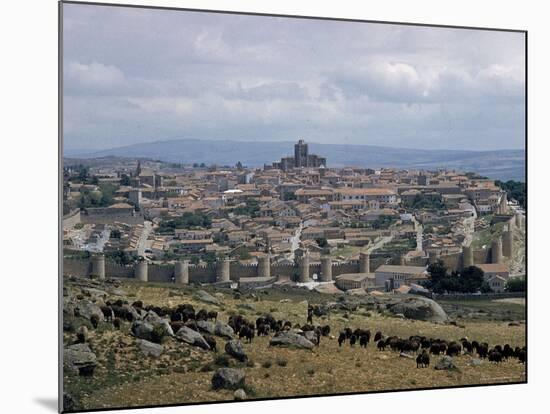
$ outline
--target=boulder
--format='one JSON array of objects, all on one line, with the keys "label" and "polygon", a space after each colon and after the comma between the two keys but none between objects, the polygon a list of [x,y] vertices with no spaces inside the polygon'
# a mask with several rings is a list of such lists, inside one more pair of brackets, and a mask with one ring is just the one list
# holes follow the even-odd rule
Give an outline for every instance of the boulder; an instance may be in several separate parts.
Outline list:
[{"label": "boulder", "polygon": [[215,332],[215,325],[213,322],[209,321],[200,320],[196,322],[198,329],[202,332],[204,332],[210,334],[214,334]]},{"label": "boulder", "polygon": [[225,352],[231,356],[235,358],[241,362],[245,362],[248,358],[244,350],[244,348],[241,342],[237,340],[231,340],[226,343],[225,348]]},{"label": "boulder", "polygon": [[145,322],[152,323],[150,324],[157,325],[164,325],[166,332],[169,336],[174,336],[174,333],[172,329],[168,320],[160,317],[153,311],[148,311],[145,317],[143,318]]},{"label": "boulder", "polygon": [[152,339],[152,335],[154,327],[155,326],[151,323],[139,320],[137,320],[132,323],[131,329],[131,333],[137,338],[144,339],[149,341]]},{"label": "boulder", "polygon": [[216,298],[205,291],[203,290],[198,290],[195,294],[196,298],[201,301],[207,303],[215,305],[220,305],[220,301]]},{"label": "boulder", "polygon": [[143,354],[147,356],[159,357],[162,353],[164,349],[163,345],[158,344],[142,339],[137,339],[137,342],[140,349]]},{"label": "boulder", "polygon": [[482,360],[477,358],[473,358],[470,362],[470,365],[473,366],[478,366],[482,364]]},{"label": "boulder", "polygon": [[276,346],[291,347],[305,349],[314,349],[314,344],[303,336],[296,333],[282,331],[284,332],[280,332],[270,340],[270,346]]},{"label": "boulder", "polygon": [[131,314],[133,319],[133,320],[142,319],[143,317],[133,306],[126,304],[124,304],[120,307],[126,311],[124,312]]},{"label": "boulder", "polygon": [[225,337],[231,339],[234,337],[234,332],[232,328],[227,324],[221,321],[217,321],[215,324],[214,333],[219,336]]},{"label": "boulder", "polygon": [[97,364],[97,359],[95,354],[91,350],[88,344],[84,343],[80,343],[72,345],[65,348],[63,352],[63,356],[64,366],[69,369],[80,375],[93,375],[93,372]]},{"label": "boulder", "polygon": [[221,368],[217,370],[212,378],[212,388],[216,390],[219,389],[225,389],[236,390],[243,387],[245,382],[245,371],[241,369],[231,368]]},{"label": "boulder", "polygon": [[97,315],[100,321],[104,321],[104,317],[103,313],[98,305],[90,301],[86,300],[80,300],[76,305],[74,309],[75,315],[83,317],[89,320],[91,319],[92,315]]},{"label": "boulder", "polygon": [[108,293],[105,291],[95,288],[82,288],[82,292],[88,295],[89,296],[99,297],[104,298],[108,296]]},{"label": "boulder", "polygon": [[452,357],[448,356],[443,356],[436,364],[433,369],[440,370],[449,370],[458,368],[454,365],[454,363]]},{"label": "boulder", "polygon": [[202,335],[186,326],[182,326],[176,334],[176,337],[187,343],[191,345],[197,346],[201,348],[206,350],[210,350],[210,347]]},{"label": "boulder", "polygon": [[247,396],[245,391],[241,388],[239,389],[237,389],[234,393],[234,399],[238,401],[241,401],[246,400]]},{"label": "boulder", "polygon": [[396,316],[401,314],[406,318],[415,320],[419,320],[443,323],[448,321],[448,316],[439,304],[431,299],[420,296],[416,296],[414,297],[409,297],[401,299],[401,300],[386,304],[387,308]]},{"label": "boulder", "polygon": [[314,331],[305,331],[303,335],[307,340],[311,342],[315,345],[317,345],[317,337]]}]

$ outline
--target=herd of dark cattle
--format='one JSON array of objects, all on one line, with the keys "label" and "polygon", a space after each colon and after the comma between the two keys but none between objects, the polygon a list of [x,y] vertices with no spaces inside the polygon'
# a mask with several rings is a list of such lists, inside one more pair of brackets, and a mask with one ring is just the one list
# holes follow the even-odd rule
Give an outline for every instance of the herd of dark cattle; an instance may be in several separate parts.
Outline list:
[{"label": "herd of dark cattle", "polygon": [[[384,336],[380,330],[374,333],[373,341],[380,352],[388,348],[393,351],[417,355],[416,362],[418,367],[428,367],[430,363],[430,355],[440,355],[457,356],[462,354],[477,355],[481,358],[498,364],[506,360],[515,358],[522,363],[526,363],[527,351],[526,346],[513,348],[508,344],[502,345],[496,345],[490,348],[488,343],[462,338],[458,341],[450,341],[415,335],[403,339],[397,336]],[[115,327],[120,327],[121,320],[132,321],[136,318],[136,310],[154,311],[159,317],[170,317],[170,325],[175,333],[184,325],[198,332],[200,331],[212,350],[216,350],[216,340],[198,325],[199,321],[216,321],[218,317],[217,311],[197,310],[190,304],[181,304],[174,308],[151,306],[144,307],[142,301],[136,301],[131,306],[125,301],[119,300],[113,303],[107,302],[101,309],[106,319],[113,321]],[[270,314],[266,314],[257,318],[255,323],[246,319],[240,314],[230,315],[227,323],[240,338],[251,344],[255,336],[267,336],[271,334],[277,335],[281,332],[293,329],[301,330],[312,341],[315,345],[320,346],[321,338],[330,336],[331,329],[329,325],[313,325],[311,313],[308,308],[308,316],[306,325],[294,324],[287,320],[277,320]],[[353,330],[349,327],[340,332],[337,340],[340,347],[347,342],[353,348],[358,342],[359,347],[366,348],[371,340],[371,330],[358,328]]]},{"label": "herd of dark cattle", "polygon": [[[482,359],[486,358],[491,362],[499,363],[512,358],[517,358],[519,362],[525,363],[527,354],[526,346],[522,348],[518,347],[512,348],[508,343],[503,346],[499,345],[489,348],[489,344],[485,342],[469,341],[468,338],[462,338],[458,341],[449,341],[440,339],[428,338],[424,336],[413,335],[408,338],[401,338],[397,336],[390,336],[384,337],[381,331],[377,331],[374,336],[373,340],[378,350],[383,351],[388,348],[393,351],[416,354],[419,353],[416,359],[417,367],[428,367],[430,362],[430,354],[435,355],[440,355],[457,356],[462,354],[477,355]],[[348,341],[350,346],[354,346],[358,340],[361,347],[367,347],[371,337],[371,330],[345,328],[339,335],[338,340],[339,346]]]}]

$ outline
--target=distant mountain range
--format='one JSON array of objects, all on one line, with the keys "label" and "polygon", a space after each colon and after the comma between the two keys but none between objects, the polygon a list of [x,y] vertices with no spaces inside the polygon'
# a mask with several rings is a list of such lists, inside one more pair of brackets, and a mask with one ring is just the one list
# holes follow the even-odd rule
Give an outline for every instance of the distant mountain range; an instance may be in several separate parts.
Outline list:
[{"label": "distant mountain range", "polygon": [[[390,167],[414,169],[433,169],[442,168],[476,172],[481,175],[496,179],[505,180],[511,179],[525,181],[525,152],[521,150],[505,150],[483,151],[416,149],[399,148],[365,145],[349,145],[309,143],[309,152],[326,157],[328,167],[354,166],[375,168],[382,167]],[[146,158],[186,164],[197,163],[224,165],[233,165],[239,161],[246,166],[257,167],[277,161],[282,157],[293,155],[294,142],[264,142],[224,141],[185,139],[144,143],[98,151],[66,151],[65,156],[73,158],[96,158],[112,156],[130,158]]]}]

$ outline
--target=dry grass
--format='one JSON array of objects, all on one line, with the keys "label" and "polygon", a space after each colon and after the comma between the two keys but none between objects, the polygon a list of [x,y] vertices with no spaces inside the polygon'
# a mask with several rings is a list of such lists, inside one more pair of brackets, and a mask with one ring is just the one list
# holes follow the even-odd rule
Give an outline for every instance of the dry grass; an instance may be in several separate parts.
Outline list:
[{"label": "dry grass", "polygon": [[[339,348],[336,339],[322,338],[321,346],[311,351],[269,347],[269,338],[257,336],[252,344],[243,344],[254,366],[239,365],[246,371],[246,381],[250,398],[263,398],[302,395],[311,395],[480,384],[517,382],[524,380],[525,367],[514,360],[497,365],[484,361],[478,366],[470,366],[471,357],[466,355],[455,358],[456,371],[437,371],[432,368],[417,369],[414,359],[403,358],[391,351],[378,352],[371,342],[367,349],[346,345]],[[216,354],[188,346],[172,340],[167,341],[165,353],[157,359],[142,356],[135,346],[133,338],[124,332],[108,331],[102,333],[93,332],[90,341],[92,348],[98,353],[100,364],[93,379],[66,377],[68,388],[79,392],[82,408],[102,408],[224,400],[233,400],[233,393],[229,391],[212,391],[210,384],[212,371],[202,372],[200,368],[214,361]],[[486,321],[464,322],[465,328],[387,317],[375,312],[368,318],[364,309],[360,309],[347,320],[339,313],[333,313],[329,320],[315,319],[322,324],[329,324],[334,335],[347,326],[380,330],[386,335],[408,336],[414,334],[454,340],[464,337],[494,343],[524,346],[524,326],[510,326],[505,322]],[[147,304],[175,306],[180,303],[193,303],[197,308],[217,309],[223,321],[232,312],[239,312],[251,320],[276,308],[275,317],[305,324],[306,302],[298,298],[282,304],[277,298],[268,296],[259,301],[248,299],[234,300],[232,295],[224,295],[221,309],[193,300],[191,289],[183,296],[169,296],[169,289],[130,282],[122,288]],[[251,304],[255,310],[246,310],[236,306],[245,302]],[[225,340],[217,338],[219,349],[223,351]],[[286,367],[277,362],[287,361]],[[432,366],[438,358],[432,357]]]}]

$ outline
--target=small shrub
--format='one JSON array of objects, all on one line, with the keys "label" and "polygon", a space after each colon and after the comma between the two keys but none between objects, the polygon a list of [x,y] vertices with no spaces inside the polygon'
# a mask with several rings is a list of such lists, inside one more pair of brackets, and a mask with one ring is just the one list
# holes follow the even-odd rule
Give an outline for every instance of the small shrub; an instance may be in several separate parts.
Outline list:
[{"label": "small shrub", "polygon": [[218,354],[220,355],[217,355],[214,361],[214,364],[218,366],[227,367],[229,367],[231,362],[229,357],[227,355],[223,354]]},{"label": "small shrub", "polygon": [[159,344],[162,343],[163,339],[168,335],[167,327],[163,324],[158,324],[156,325],[155,325],[151,334],[151,341]]},{"label": "small shrub", "polygon": [[254,363],[252,360],[248,360],[246,363],[246,366],[249,367],[254,367],[255,364]]},{"label": "small shrub", "polygon": [[91,323],[94,328],[97,328],[99,324],[99,316],[97,314],[93,314],[92,316],[91,314],[90,321]]},{"label": "small shrub", "polygon": [[200,368],[200,372],[209,372],[214,370],[214,367],[212,363],[207,363],[207,364],[203,366]]},{"label": "small shrub", "polygon": [[313,376],[315,374],[315,370],[312,368],[310,368],[307,370],[307,374],[311,376]]},{"label": "small shrub", "polygon": [[282,358],[277,358],[276,362],[278,366],[282,367],[286,367],[288,363],[288,361],[286,359]]},{"label": "small shrub", "polygon": [[264,375],[264,378],[269,378],[270,377],[270,373],[268,372],[267,371]]},{"label": "small shrub", "polygon": [[267,369],[271,367],[272,366],[272,362],[269,360],[265,361],[264,361],[262,365],[263,368],[267,368]]}]

